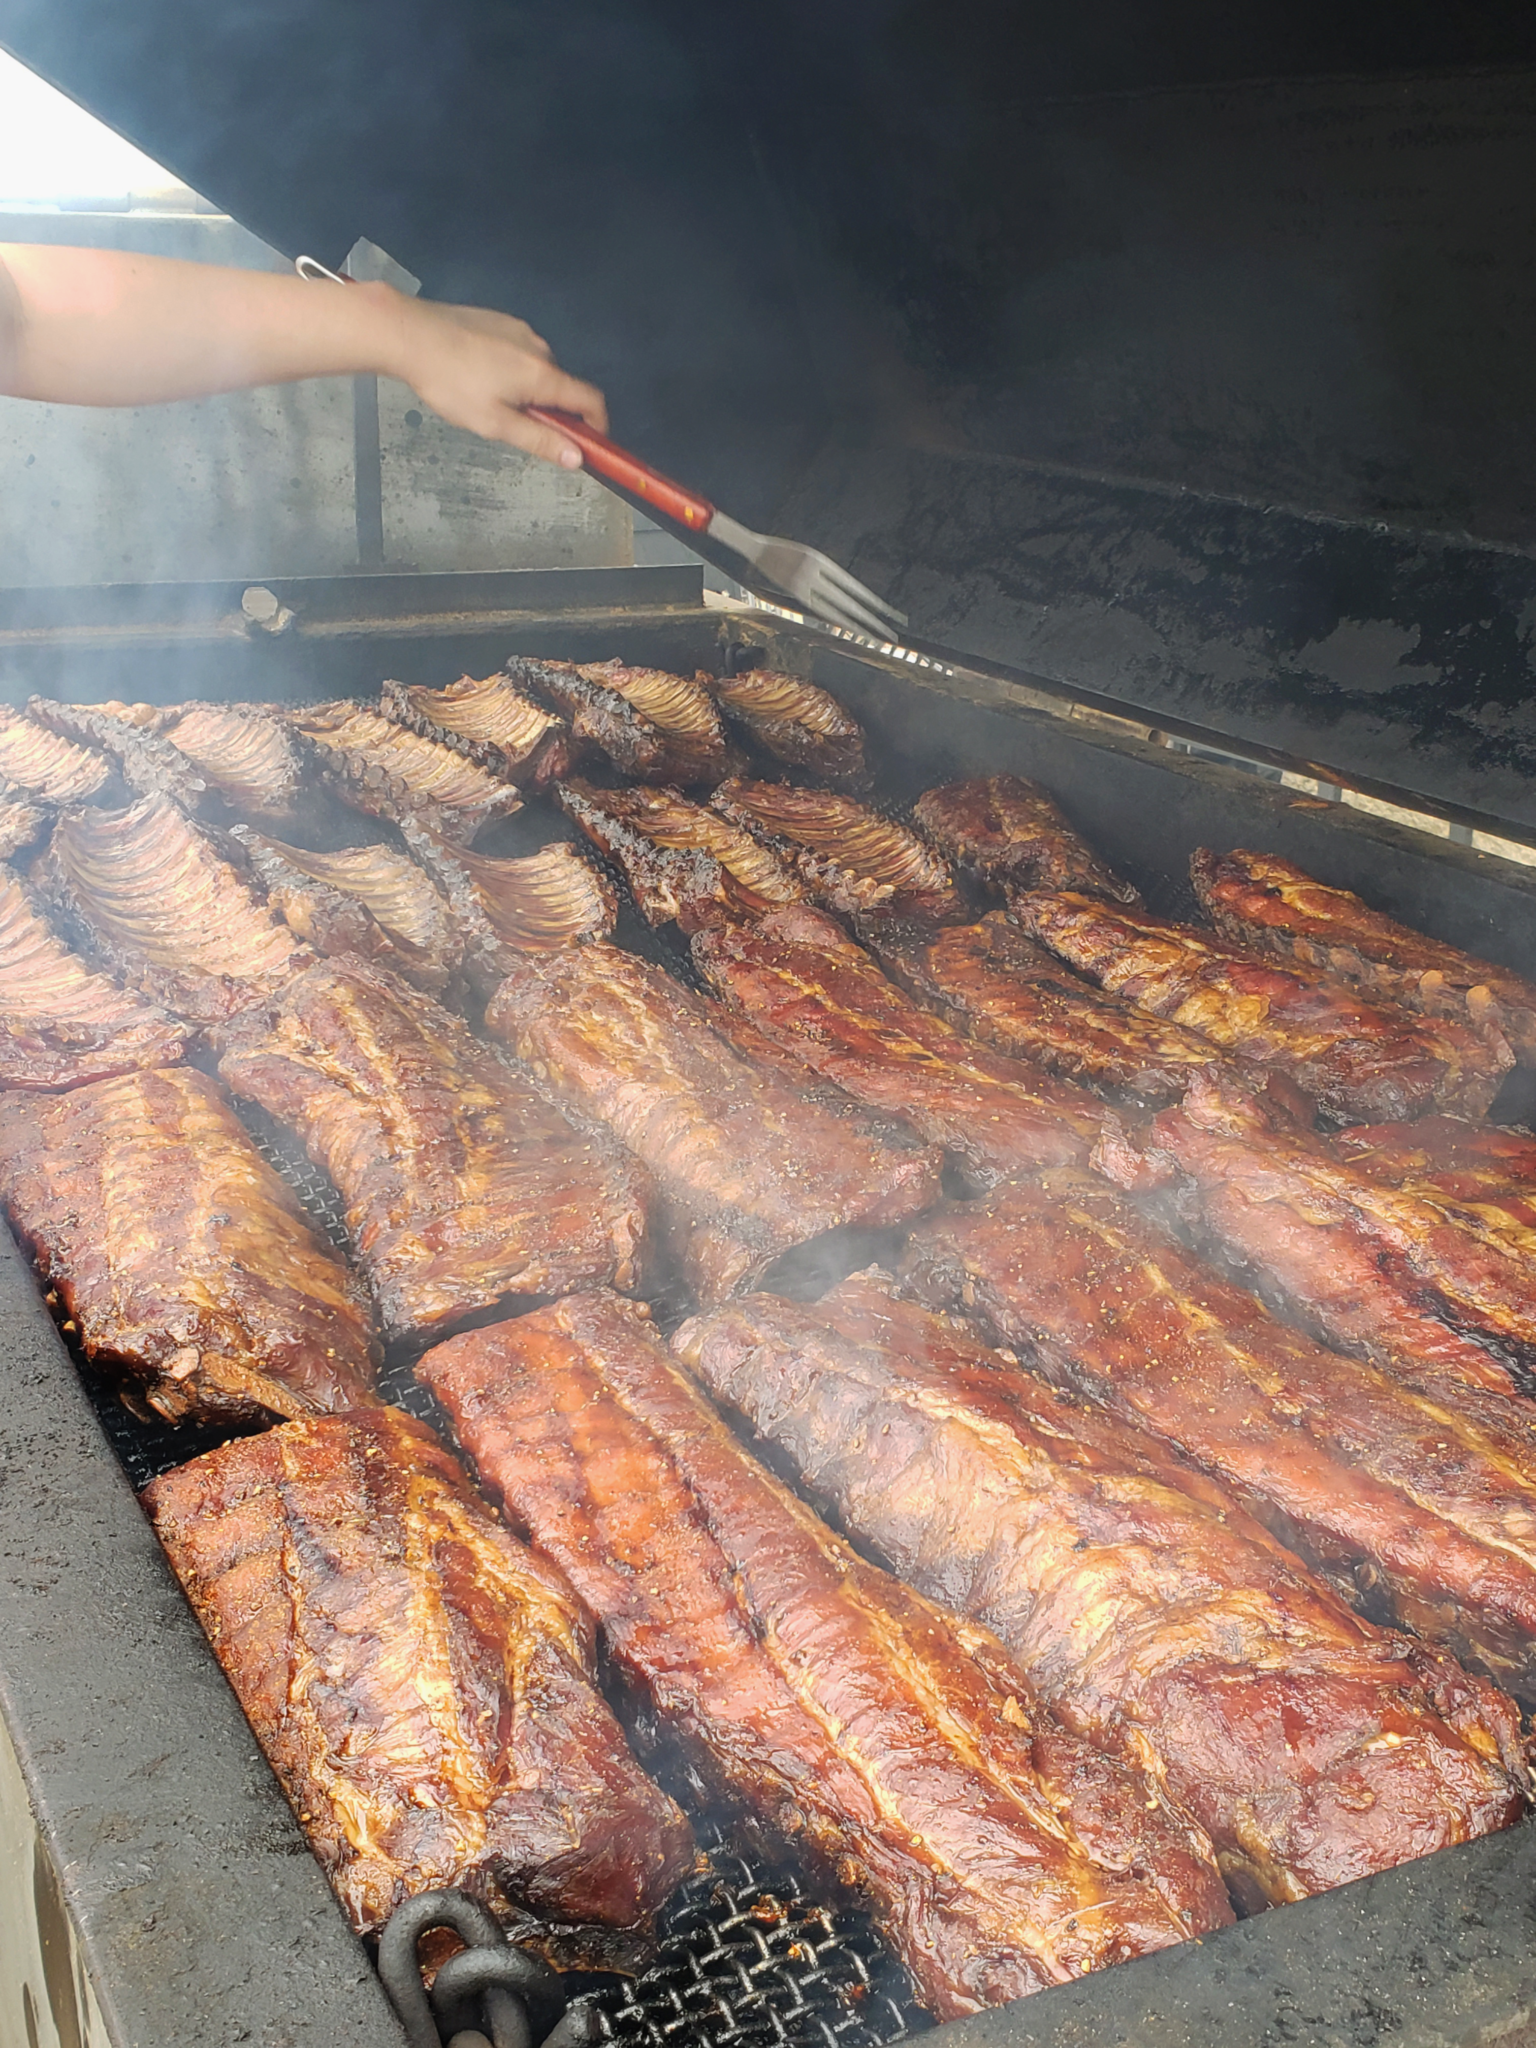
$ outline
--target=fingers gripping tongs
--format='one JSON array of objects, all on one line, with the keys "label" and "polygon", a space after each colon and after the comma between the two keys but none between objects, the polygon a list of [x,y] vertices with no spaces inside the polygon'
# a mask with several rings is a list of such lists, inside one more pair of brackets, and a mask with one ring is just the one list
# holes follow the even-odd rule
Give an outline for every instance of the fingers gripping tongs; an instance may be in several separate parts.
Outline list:
[{"label": "fingers gripping tongs", "polygon": [[[886,640],[908,624],[906,616],[885,602],[826,555],[805,544],[756,533],[717,509],[708,499],[677,484],[587,425],[580,417],[550,408],[528,405],[526,415],[560,431],[580,448],[588,471],[632,502],[743,559],[764,583],[803,610],[839,628]],[[304,278],[345,281],[310,256],[300,256],[295,267]]]}]

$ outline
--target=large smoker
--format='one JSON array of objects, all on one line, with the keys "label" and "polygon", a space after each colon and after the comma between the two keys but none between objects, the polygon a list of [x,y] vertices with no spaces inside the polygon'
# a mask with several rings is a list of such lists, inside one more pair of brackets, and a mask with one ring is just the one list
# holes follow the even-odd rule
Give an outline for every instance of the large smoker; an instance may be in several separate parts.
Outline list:
[{"label": "large smoker", "polygon": [[[705,594],[697,568],[577,570],[0,592],[0,699],[312,701],[492,672],[513,654],[723,671],[762,665],[807,676],[841,698],[872,736],[880,795],[898,805],[942,778],[1011,771],[1037,779],[1157,913],[1188,916],[1193,849],[1261,845],[1428,934],[1536,977],[1536,841],[1530,372],[1531,12],[1492,4],[1416,19],[1390,53],[1345,16],[1196,6],[1074,11],[1034,43],[1011,8],[782,9],[771,35],[686,4],[358,9],[150,10],[130,36],[118,8],[0,6],[0,37],[289,256],[374,236],[440,296],[525,310],[610,396],[622,436],[753,523],[818,543],[913,616],[908,644],[885,649]],[[394,2047],[404,2039],[366,1952],[348,1929],[133,1496],[167,1449],[89,1393],[24,1264],[0,1233],[0,1816],[25,1857],[0,1888],[42,1990],[16,2048]],[[1531,2038],[1536,1997],[1536,1831],[1529,1822],[941,2030],[945,2047],[1426,2048]],[[874,2048],[901,2028],[868,1933],[843,1918],[754,1918],[760,1871],[738,1871],[698,1904],[653,2003],[613,2022],[619,2048]],[[1518,1069],[1498,1113],[1531,1119]],[[850,2007],[822,1992],[871,1979]]]}]

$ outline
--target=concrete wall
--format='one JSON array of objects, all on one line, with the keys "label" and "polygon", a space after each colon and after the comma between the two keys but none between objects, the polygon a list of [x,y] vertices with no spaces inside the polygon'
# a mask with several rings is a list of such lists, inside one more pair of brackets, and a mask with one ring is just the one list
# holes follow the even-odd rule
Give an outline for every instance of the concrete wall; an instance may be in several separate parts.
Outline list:
[{"label": "concrete wall", "polygon": [[[338,573],[358,566],[354,495],[353,392],[350,380],[322,380],[190,403],[121,412],[0,400],[0,587]],[[630,512],[602,487],[449,427],[421,408],[407,387],[383,381],[378,394],[386,566],[424,570],[623,565],[634,558]],[[121,247],[257,268],[284,269],[283,259],[223,216],[30,214],[0,215],[0,241],[45,241]]]}]

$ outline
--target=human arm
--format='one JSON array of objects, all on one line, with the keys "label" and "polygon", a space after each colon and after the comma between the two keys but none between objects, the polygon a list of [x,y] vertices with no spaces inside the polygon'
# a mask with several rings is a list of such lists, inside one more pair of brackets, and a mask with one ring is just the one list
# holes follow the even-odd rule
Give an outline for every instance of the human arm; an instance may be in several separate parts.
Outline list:
[{"label": "human arm", "polygon": [[92,406],[137,406],[319,376],[378,374],[401,380],[447,422],[574,468],[580,452],[559,432],[529,419],[521,408],[536,404],[572,411],[603,431],[608,423],[601,393],[558,369],[541,337],[509,315],[412,299],[379,282],[323,289],[293,277],[113,251],[0,243],[0,395]]}]

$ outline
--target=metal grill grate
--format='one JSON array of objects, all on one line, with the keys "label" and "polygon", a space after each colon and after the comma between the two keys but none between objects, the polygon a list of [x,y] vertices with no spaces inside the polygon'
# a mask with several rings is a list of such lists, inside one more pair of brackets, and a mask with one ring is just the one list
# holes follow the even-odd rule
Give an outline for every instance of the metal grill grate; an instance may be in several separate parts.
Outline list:
[{"label": "metal grill grate", "polygon": [[714,1849],[711,1869],[686,1883],[664,1912],[659,1957],[644,1973],[594,2001],[604,2038],[619,2048],[831,2048],[880,2048],[930,2024],[912,2002],[904,1976],[867,1925],[856,1915],[838,1914],[806,1897],[790,1876],[767,1877],[723,1842]]}]

